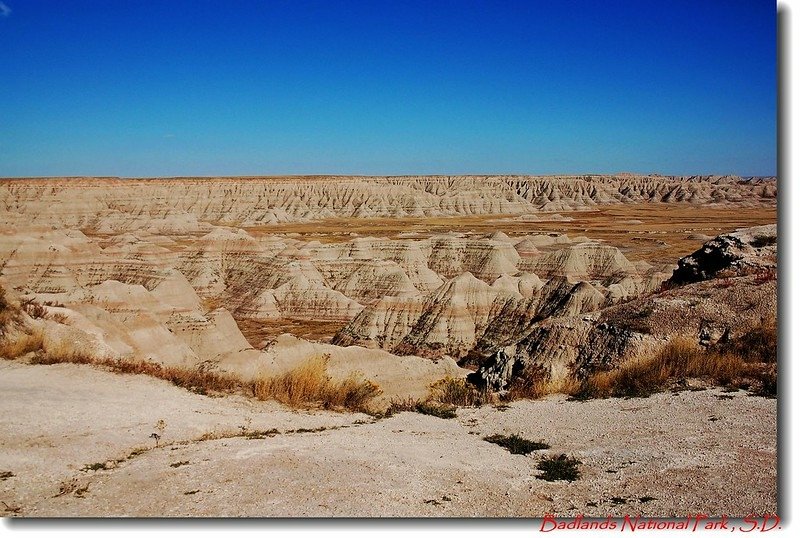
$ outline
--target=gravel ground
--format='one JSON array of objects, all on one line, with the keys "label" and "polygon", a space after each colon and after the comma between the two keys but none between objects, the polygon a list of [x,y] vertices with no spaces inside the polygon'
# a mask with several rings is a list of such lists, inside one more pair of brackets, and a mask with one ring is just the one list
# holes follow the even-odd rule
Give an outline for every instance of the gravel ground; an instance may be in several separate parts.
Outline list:
[{"label": "gravel ground", "polygon": [[[208,398],[144,376],[124,376],[81,365],[30,366],[0,359],[0,477],[0,508],[6,516],[447,516],[531,517],[554,514],[681,516],[697,513],[736,516],[777,511],[776,401],[718,389],[659,394],[645,399],[613,399],[571,403],[558,395],[541,401],[513,402],[509,408],[460,409],[457,418],[448,420],[408,412],[377,421],[366,415],[294,411],[272,403],[255,402],[239,397]],[[545,482],[536,467],[543,457],[563,453],[579,458],[581,478],[574,482]],[[552,447],[523,457],[482,439],[499,432],[547,442]],[[158,448],[150,435],[160,419],[166,424]],[[279,433],[249,439],[244,433],[275,428]]]}]

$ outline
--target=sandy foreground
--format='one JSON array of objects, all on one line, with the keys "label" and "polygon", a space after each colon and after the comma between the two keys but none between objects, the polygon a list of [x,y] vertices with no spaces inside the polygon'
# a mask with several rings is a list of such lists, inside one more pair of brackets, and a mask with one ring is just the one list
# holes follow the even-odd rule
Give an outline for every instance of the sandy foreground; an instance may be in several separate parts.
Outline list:
[{"label": "sandy foreground", "polygon": [[[713,389],[660,394],[646,399],[613,399],[571,403],[557,395],[541,401],[513,402],[509,408],[460,409],[457,418],[448,420],[406,412],[378,421],[367,415],[293,410],[274,404],[233,397],[212,398],[195,394],[150,377],[120,375],[81,365],[32,366],[0,359],[0,506],[5,516],[476,516],[507,517],[555,514],[679,516],[699,512],[737,516],[776,511],[776,400]],[[574,483],[542,481],[536,467],[543,454],[572,454],[582,461],[580,479]],[[495,433],[514,433],[551,444],[551,449],[526,456],[514,455],[482,438]],[[158,448],[150,435],[159,419],[166,424]],[[281,433],[248,439],[247,433],[274,429]],[[206,441],[211,434],[236,436]]]}]

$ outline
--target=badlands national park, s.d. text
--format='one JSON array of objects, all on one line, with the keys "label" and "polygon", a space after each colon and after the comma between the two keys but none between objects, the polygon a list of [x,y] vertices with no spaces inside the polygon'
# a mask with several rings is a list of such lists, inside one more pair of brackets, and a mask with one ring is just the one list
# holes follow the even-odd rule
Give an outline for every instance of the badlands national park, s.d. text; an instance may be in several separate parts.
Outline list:
[{"label": "badlands national park, s.d. text", "polygon": [[[52,530],[62,525],[129,526],[109,518],[267,518],[233,524],[278,526],[309,518],[416,518],[442,518],[445,525],[474,525],[462,518],[515,519],[481,523],[536,531],[600,530],[602,521],[619,530],[720,530],[774,529],[788,524],[785,473],[790,452],[779,441],[787,376],[779,302],[779,245],[790,245],[778,217],[778,200],[791,191],[778,161],[778,25],[776,6],[767,1],[497,0],[272,0],[127,2],[0,0],[0,451],[0,522],[10,530]],[[205,533],[206,521],[170,521]]]}]

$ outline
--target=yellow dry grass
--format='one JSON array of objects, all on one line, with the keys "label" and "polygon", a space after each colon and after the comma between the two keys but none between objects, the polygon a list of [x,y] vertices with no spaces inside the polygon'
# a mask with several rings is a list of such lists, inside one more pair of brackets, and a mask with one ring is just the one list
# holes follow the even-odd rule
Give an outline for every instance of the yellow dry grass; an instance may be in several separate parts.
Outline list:
[{"label": "yellow dry grass", "polygon": [[704,378],[721,385],[728,385],[739,377],[748,373],[745,361],[737,354],[704,349],[699,347],[691,338],[679,336],[672,339],[655,355],[633,357],[618,368],[610,371],[597,373],[589,377],[579,391],[588,396],[597,397],[620,396],[624,397],[645,396],[663,389],[670,379]]},{"label": "yellow dry grass", "polygon": [[18,358],[31,351],[38,351],[30,360],[30,364],[47,365],[66,363],[95,365],[119,374],[146,375],[167,381],[179,387],[201,394],[225,394],[238,393],[264,400],[275,400],[292,407],[308,408],[318,406],[328,409],[339,410],[368,411],[370,401],[381,393],[379,386],[354,374],[342,381],[334,381],[327,374],[327,356],[312,358],[286,373],[275,376],[261,376],[254,381],[246,381],[233,374],[176,366],[167,366],[144,360],[98,358],[73,347],[66,341],[42,342],[41,331],[31,333],[19,332],[10,340],[4,337],[0,342],[0,356],[11,359]]},{"label": "yellow dry grass", "polygon": [[377,385],[367,380],[361,379],[355,374],[341,381],[334,381],[327,374],[328,356],[312,358],[289,371],[275,376],[261,376],[253,384],[253,392],[255,397],[262,400],[275,400],[291,406],[298,406],[313,403],[328,409],[344,408],[354,410],[366,410],[368,402],[382,391]]},{"label": "yellow dry grass", "polygon": [[493,403],[496,399],[494,395],[486,390],[480,390],[463,378],[457,378],[447,377],[432,384],[430,394],[428,400],[447,405],[453,405],[463,407],[479,407],[487,403]]},{"label": "yellow dry grass", "polygon": [[0,339],[0,357],[11,359],[15,359],[23,356],[29,353],[42,349],[43,343],[43,335],[41,329],[37,327],[27,327],[23,328],[15,328],[4,331]]}]

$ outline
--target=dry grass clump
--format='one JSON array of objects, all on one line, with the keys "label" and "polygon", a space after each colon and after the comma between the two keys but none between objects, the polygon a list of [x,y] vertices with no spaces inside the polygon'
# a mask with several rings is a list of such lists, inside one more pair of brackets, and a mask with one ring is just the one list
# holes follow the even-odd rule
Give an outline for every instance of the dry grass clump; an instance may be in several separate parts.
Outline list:
[{"label": "dry grass clump", "polygon": [[29,353],[41,350],[43,345],[43,335],[41,329],[37,327],[27,327],[10,330],[6,329],[0,335],[0,356],[9,359],[15,359]]},{"label": "dry grass clump", "polygon": [[61,363],[92,364],[99,362],[89,354],[77,348],[75,343],[64,339],[56,340],[49,339],[44,341],[41,348],[42,352],[34,356],[30,361],[33,364],[47,365]]},{"label": "dry grass clump", "polygon": [[246,390],[247,384],[238,378],[230,374],[202,370],[198,369],[173,366],[165,366],[147,361],[135,361],[114,360],[110,361],[103,361],[103,365],[107,366],[115,372],[126,374],[142,374],[166,380],[175,385],[200,394],[223,393],[231,393]]},{"label": "dry grass clump", "polygon": [[776,317],[770,317],[761,320],[750,328],[737,338],[716,346],[720,352],[731,353],[738,355],[747,363],[773,363],[777,362],[778,341]]},{"label": "dry grass clump", "polygon": [[456,406],[429,401],[424,401],[417,404],[414,410],[418,413],[444,419],[457,418]]},{"label": "dry grass clump", "polygon": [[253,384],[253,395],[260,400],[275,400],[291,406],[318,404],[327,409],[343,408],[360,411],[366,410],[368,402],[382,391],[377,385],[367,380],[360,379],[354,375],[342,381],[333,381],[327,374],[328,355],[318,357],[314,357],[293,369],[280,375],[259,378]]},{"label": "dry grass clump", "polygon": [[485,441],[495,444],[507,449],[511,454],[526,455],[534,451],[550,449],[550,445],[546,443],[538,441],[532,441],[515,434],[509,436],[501,434],[495,434],[490,436],[484,437]]},{"label": "dry grass clump", "polygon": [[275,400],[291,406],[319,405],[327,409],[342,409],[365,411],[369,402],[381,392],[378,385],[354,375],[340,381],[333,381],[327,374],[328,356],[312,358],[299,366],[281,375],[270,377],[262,377],[253,382],[245,381],[233,375],[194,368],[167,366],[144,360],[125,360],[97,358],[84,351],[74,342],[64,339],[45,341],[41,329],[36,326],[19,327],[23,309],[32,317],[44,317],[46,310],[40,304],[29,301],[22,307],[13,304],[6,298],[5,291],[0,287],[0,356],[11,359],[19,358],[31,352],[38,352],[30,360],[30,364],[47,365],[63,363],[88,364],[104,367],[116,373],[146,375],[166,380],[175,385],[202,394],[239,392],[264,400]]},{"label": "dry grass clump", "polygon": [[247,384],[234,376],[226,374],[176,366],[164,366],[160,364],[144,360],[114,359],[94,358],[90,355],[70,348],[63,341],[52,345],[48,345],[42,353],[36,355],[30,360],[31,364],[48,365],[63,363],[82,364],[89,364],[103,367],[115,373],[137,375],[147,375],[168,381],[175,385],[200,394],[207,394],[215,392],[226,393],[247,390]]},{"label": "dry grass clump", "polygon": [[551,394],[573,394],[579,391],[581,383],[572,377],[554,380],[544,376],[522,376],[514,378],[509,386],[505,399],[510,401],[521,399],[538,399]]},{"label": "dry grass clump", "polygon": [[388,417],[400,412],[413,412],[447,419],[456,417],[457,407],[479,407],[483,405],[496,402],[497,397],[487,389],[480,390],[465,379],[447,377],[431,384],[429,396],[424,399],[408,398],[391,400],[387,409],[378,416]]},{"label": "dry grass clump", "polygon": [[777,364],[768,364],[756,374],[757,388],[755,389],[755,393],[761,396],[768,397],[777,397],[778,389]]},{"label": "dry grass clump", "polygon": [[606,372],[601,372],[589,377],[579,392],[592,397],[643,397],[664,389],[669,379],[705,378],[723,385],[727,385],[744,372],[744,363],[740,357],[734,354],[714,352],[702,349],[690,338],[681,336],[671,339],[656,355],[635,357],[614,370]]},{"label": "dry grass clump", "polygon": [[672,338],[656,355],[635,357],[614,370],[596,373],[588,378],[574,394],[579,397],[606,397],[610,396],[633,397],[646,396],[664,389],[669,381],[690,378],[702,378],[719,385],[737,385],[750,388],[756,384],[758,394],[774,395],[777,388],[777,369],[768,367],[777,361],[777,335],[775,322],[767,320],[753,327],[734,340],[706,349],[699,346],[690,338],[682,336]]},{"label": "dry grass clump", "polygon": [[22,302],[22,308],[31,318],[36,319],[44,318],[47,312],[46,308],[42,305],[36,302],[32,299],[28,299]]},{"label": "dry grass clump", "polygon": [[0,287],[0,335],[4,335],[7,327],[16,322],[20,315],[19,308],[16,308],[7,297],[4,289]]},{"label": "dry grass clump", "polygon": [[8,299],[4,289],[0,287],[0,358],[15,359],[31,352],[41,350],[43,343],[43,332],[38,326],[25,326],[21,323],[23,316],[21,307]]},{"label": "dry grass clump", "polygon": [[[245,381],[231,374],[177,366],[167,366],[144,360],[112,359],[96,358],[73,347],[68,341],[47,342],[43,348],[40,335],[28,346],[43,351],[30,358],[30,364],[49,365],[62,363],[87,364],[103,367],[113,372],[122,374],[145,375],[165,380],[179,387],[204,395],[216,393],[241,393],[263,400],[276,400],[292,407],[306,407],[312,405],[319,405],[326,409],[342,409],[365,411],[371,399],[381,393],[380,389],[375,383],[352,376],[342,381],[333,381],[327,374],[327,356],[313,358],[294,369],[278,376],[261,378],[253,382]],[[20,349],[13,348],[13,355],[6,355],[0,346],[0,354],[9,358],[23,355],[25,340],[16,338],[11,342]]]},{"label": "dry grass clump", "polygon": [[599,372],[589,377],[573,395],[580,398],[603,398],[612,396],[627,397],[637,396],[642,397],[662,389],[668,378],[667,371],[662,368],[655,359],[637,357],[625,363],[615,370],[604,372]]},{"label": "dry grass clump", "polygon": [[409,397],[401,399],[393,399],[385,410],[381,413],[373,413],[373,415],[379,418],[387,418],[401,412],[413,412],[425,415],[433,416],[444,419],[457,418],[456,405],[439,403],[430,399],[422,400]]},{"label": "dry grass clump", "polygon": [[479,407],[488,403],[494,403],[495,397],[489,390],[485,389],[481,390],[476,387],[465,379],[458,378],[447,377],[438,381],[431,386],[431,393],[429,399],[442,404],[464,407]]},{"label": "dry grass clump", "polygon": [[551,456],[540,461],[536,468],[543,472],[538,478],[547,481],[558,481],[562,480],[570,482],[577,480],[582,476],[578,467],[582,462],[573,457],[569,457],[565,454]]}]

